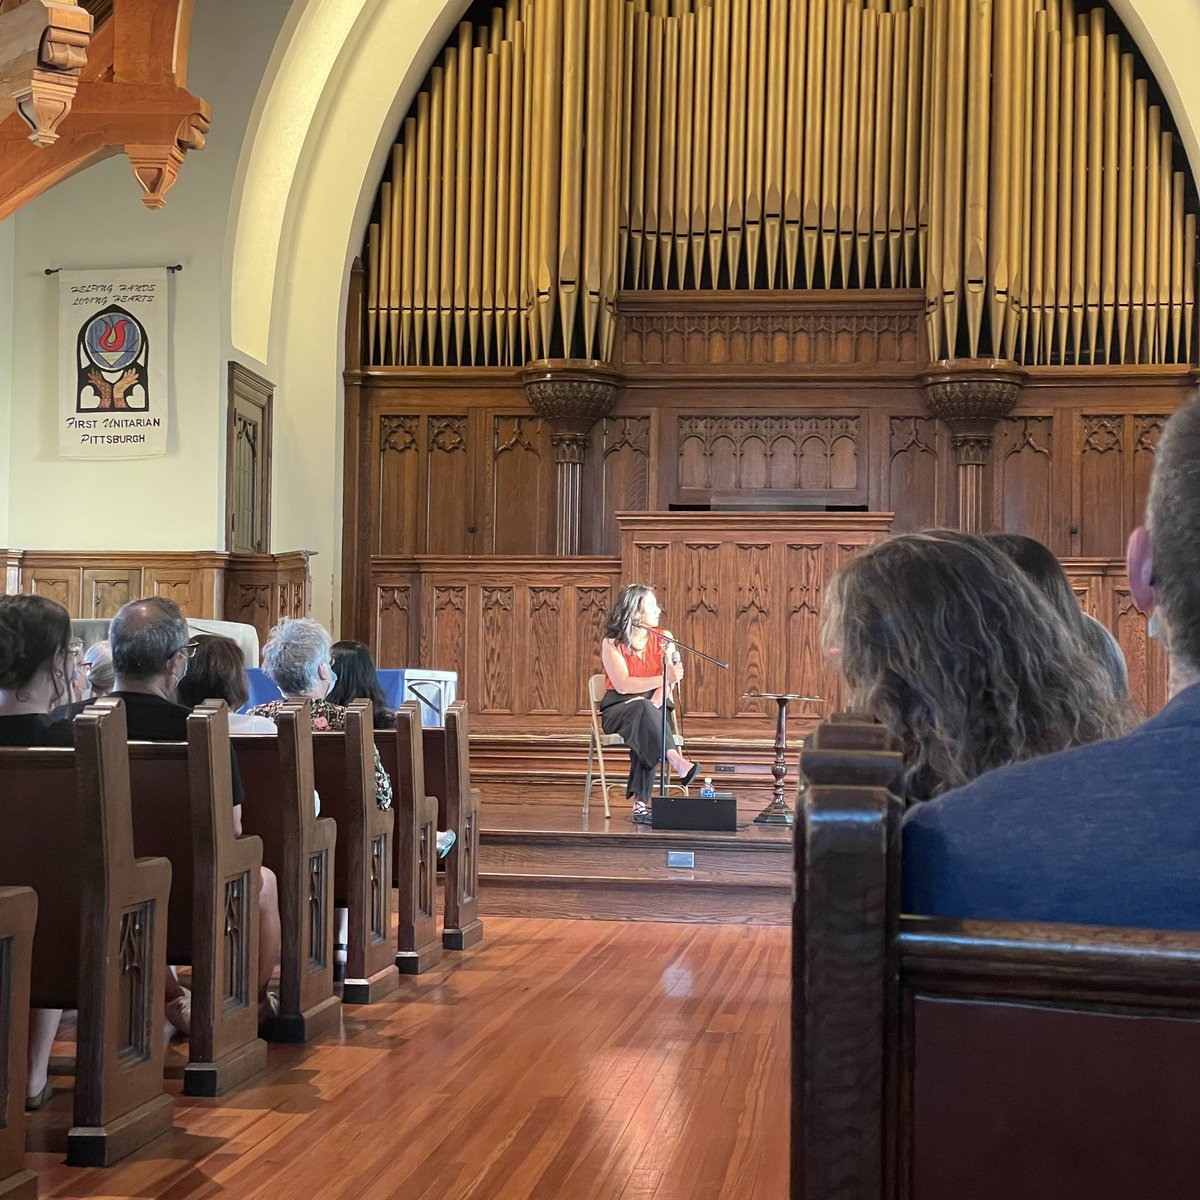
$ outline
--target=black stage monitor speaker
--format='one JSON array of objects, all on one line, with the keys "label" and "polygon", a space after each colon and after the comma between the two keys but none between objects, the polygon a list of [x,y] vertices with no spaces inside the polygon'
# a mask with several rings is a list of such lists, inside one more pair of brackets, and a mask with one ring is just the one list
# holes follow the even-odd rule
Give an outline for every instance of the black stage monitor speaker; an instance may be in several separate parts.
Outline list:
[{"label": "black stage monitor speaker", "polygon": [[737,832],[737,807],[733,793],[717,792],[713,797],[658,795],[651,796],[652,828],[663,830],[700,830]]}]

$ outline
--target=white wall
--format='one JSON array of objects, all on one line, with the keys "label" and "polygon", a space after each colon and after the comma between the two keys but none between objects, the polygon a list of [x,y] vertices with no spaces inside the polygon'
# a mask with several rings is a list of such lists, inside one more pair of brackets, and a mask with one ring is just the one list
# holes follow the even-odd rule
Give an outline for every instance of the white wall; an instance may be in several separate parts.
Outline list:
[{"label": "white wall", "polygon": [[[0,544],[23,549],[210,549],[223,547],[227,305],[223,263],[228,212],[242,142],[260,80],[289,6],[288,0],[210,0],[195,7],[188,86],[212,104],[213,122],[206,149],[190,153],[162,211],[146,210],[124,155],[113,156],[55,187],[12,217],[13,262],[7,263],[0,233],[0,427],[4,427],[4,393],[12,391],[11,444],[2,460],[8,467],[4,502],[0,502]],[[172,277],[171,431],[165,458],[110,463],[58,460],[53,421],[58,390],[56,276],[46,277],[43,268],[161,265],[178,263],[185,269]],[[12,353],[6,355],[3,328],[6,303],[14,310]]]}]

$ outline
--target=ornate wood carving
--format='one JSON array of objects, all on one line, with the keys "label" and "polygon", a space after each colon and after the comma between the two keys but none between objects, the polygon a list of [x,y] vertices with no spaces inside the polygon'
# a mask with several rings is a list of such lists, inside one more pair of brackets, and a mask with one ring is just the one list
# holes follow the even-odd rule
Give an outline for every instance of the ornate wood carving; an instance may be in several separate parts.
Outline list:
[{"label": "ornate wood carving", "polygon": [[[20,96],[21,111],[6,116],[0,106],[0,220],[65,177],[115,153],[125,151],[147,208],[161,208],[188,151],[203,148],[212,116],[208,103],[185,88],[188,44],[194,0],[129,0],[113,8],[112,15],[96,28],[86,46],[86,62],[79,63],[81,30],[71,2],[43,6],[42,0],[26,0],[6,17],[27,20],[26,10],[57,8],[70,17],[71,28],[49,42],[48,59],[29,76],[30,90]],[[78,75],[68,114],[64,114],[72,71]],[[30,121],[42,146],[29,139]]]},{"label": "ornate wood carving", "polygon": [[268,551],[270,544],[271,455],[274,384],[232,360],[228,368],[228,412],[226,454],[226,550],[260,554]]},{"label": "ornate wood carving", "polygon": [[1051,512],[1053,476],[1053,418],[1046,416],[1016,416],[1001,421],[997,427],[996,482],[993,497],[993,524],[998,529],[1024,532],[1048,545],[1053,539]]}]

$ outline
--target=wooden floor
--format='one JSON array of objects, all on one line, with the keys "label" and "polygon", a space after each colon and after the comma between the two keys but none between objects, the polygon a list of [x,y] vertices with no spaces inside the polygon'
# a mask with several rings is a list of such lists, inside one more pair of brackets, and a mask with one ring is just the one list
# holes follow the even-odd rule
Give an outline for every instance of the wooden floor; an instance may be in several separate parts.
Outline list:
[{"label": "wooden floor", "polygon": [[225,1099],[176,1098],[175,1130],[114,1168],[81,1170],[62,1166],[72,1096],[64,1089],[32,1123],[30,1166],[40,1171],[43,1196],[248,1200],[352,1200],[781,1200],[787,1193],[789,930],[755,926],[485,918],[485,943],[418,978],[403,978],[399,998],[369,1009],[344,1009],[342,1032],[310,1047],[271,1046],[266,1075]]}]

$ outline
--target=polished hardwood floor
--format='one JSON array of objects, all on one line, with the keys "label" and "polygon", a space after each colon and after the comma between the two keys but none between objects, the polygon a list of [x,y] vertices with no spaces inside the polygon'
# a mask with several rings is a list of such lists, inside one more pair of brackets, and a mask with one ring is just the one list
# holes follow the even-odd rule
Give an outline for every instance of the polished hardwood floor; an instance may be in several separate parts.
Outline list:
[{"label": "polished hardwood floor", "polygon": [[62,1166],[71,1100],[63,1079],[49,1109],[32,1120],[29,1163],[41,1174],[42,1196],[187,1200],[308,1200],[428,1200],[780,1200],[787,1195],[789,1051],[789,929],[774,927],[485,918],[485,943],[418,978],[403,978],[399,995],[373,1008],[344,1009],[341,1032],[307,1047],[272,1046],[265,1075],[224,1099],[177,1098],[174,1131],[107,1171]]}]

